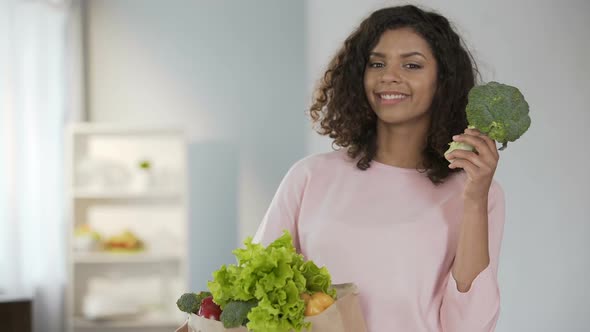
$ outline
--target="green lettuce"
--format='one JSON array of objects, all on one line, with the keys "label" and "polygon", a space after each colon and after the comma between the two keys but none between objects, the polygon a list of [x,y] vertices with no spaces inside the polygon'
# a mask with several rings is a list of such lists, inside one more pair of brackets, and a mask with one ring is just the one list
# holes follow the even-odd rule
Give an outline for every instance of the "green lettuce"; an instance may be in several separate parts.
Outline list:
[{"label": "green lettuce", "polygon": [[303,256],[297,253],[292,241],[291,235],[286,230],[282,236],[266,247],[253,243],[251,238],[246,239],[244,248],[233,250],[237,260],[237,265],[224,265],[217,271],[213,273],[213,280],[208,283],[208,287],[213,295],[214,301],[224,309],[226,305],[232,301],[246,301],[255,300],[259,303],[248,314],[247,328],[252,331],[274,331],[278,332],[299,331],[310,326],[304,319],[305,304],[299,295],[303,293],[324,292],[335,298],[335,292],[331,287],[331,276],[325,267],[320,268],[311,261],[305,261]]}]

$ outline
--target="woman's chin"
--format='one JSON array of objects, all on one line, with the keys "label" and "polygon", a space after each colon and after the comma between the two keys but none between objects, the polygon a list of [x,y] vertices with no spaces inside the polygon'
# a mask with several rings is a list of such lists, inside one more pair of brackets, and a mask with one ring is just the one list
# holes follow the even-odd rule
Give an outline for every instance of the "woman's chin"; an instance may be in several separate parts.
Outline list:
[{"label": "woman's chin", "polygon": [[377,112],[377,116],[380,122],[384,124],[392,125],[395,124],[401,124],[403,123],[411,120],[411,117],[406,116],[408,115],[401,114],[401,112],[393,112],[390,110],[383,110],[379,112]]},{"label": "woman's chin", "polygon": [[418,122],[424,121],[426,118],[424,114],[417,116],[415,114],[409,115],[411,114],[405,114],[402,112],[396,112],[396,113],[389,111],[383,111],[375,113],[377,114],[378,121],[385,125],[396,125],[411,124],[415,124]]}]

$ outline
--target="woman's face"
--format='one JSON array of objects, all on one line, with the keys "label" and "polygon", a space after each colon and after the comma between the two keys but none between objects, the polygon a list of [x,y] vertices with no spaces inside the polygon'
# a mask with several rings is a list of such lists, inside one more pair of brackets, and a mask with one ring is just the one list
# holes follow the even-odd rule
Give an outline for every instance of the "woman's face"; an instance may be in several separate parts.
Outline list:
[{"label": "woman's face", "polygon": [[400,124],[428,119],[428,113],[436,88],[437,64],[428,44],[422,37],[409,28],[399,28],[399,29],[384,31],[375,47],[371,52],[364,74],[364,88],[369,103],[379,120],[387,124]]}]

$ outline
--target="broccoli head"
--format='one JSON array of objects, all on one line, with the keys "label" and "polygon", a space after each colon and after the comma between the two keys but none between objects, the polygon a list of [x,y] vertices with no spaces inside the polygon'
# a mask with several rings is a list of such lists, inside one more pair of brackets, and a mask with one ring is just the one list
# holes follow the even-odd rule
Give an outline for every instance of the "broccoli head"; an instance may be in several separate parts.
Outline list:
[{"label": "broccoli head", "polygon": [[202,300],[207,297],[211,296],[211,292],[202,292],[198,293],[185,293],[178,299],[176,303],[178,308],[182,311],[188,313],[195,313],[195,314],[199,311]]},{"label": "broccoli head", "polygon": [[258,301],[254,299],[247,301],[231,301],[226,304],[220,317],[221,321],[225,328],[233,328],[237,327],[242,326],[248,323],[248,319],[247,316],[251,309],[258,305]]},{"label": "broccoli head", "polygon": [[490,82],[484,85],[478,86],[471,89],[468,96],[468,103],[466,108],[466,112],[469,125],[473,126],[496,141],[503,144],[503,148],[507,146],[507,142],[513,142],[523,135],[528,129],[531,123],[529,115],[529,106],[519,89],[515,87],[495,82]]},{"label": "broccoli head", "polygon": [[[518,88],[496,82],[490,82],[486,84],[473,87],[468,94],[468,103],[466,107],[466,112],[469,128],[475,128],[488,136],[492,139],[502,144],[501,150],[506,148],[508,142],[512,142],[516,140],[526,132],[530,126],[531,122],[529,115],[529,106],[524,97],[521,93]],[[452,142],[449,149],[444,153],[446,154],[456,149],[473,150],[469,145],[470,149],[466,149],[465,143]]]}]

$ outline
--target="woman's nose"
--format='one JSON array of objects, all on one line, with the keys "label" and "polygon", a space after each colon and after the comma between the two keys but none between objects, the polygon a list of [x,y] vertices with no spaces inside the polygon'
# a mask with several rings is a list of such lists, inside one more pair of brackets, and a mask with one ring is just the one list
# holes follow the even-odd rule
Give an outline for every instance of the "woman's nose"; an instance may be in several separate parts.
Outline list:
[{"label": "woman's nose", "polygon": [[394,82],[398,83],[401,81],[401,77],[397,68],[394,68],[394,66],[390,66],[385,68],[381,77],[381,82],[384,83]]}]

